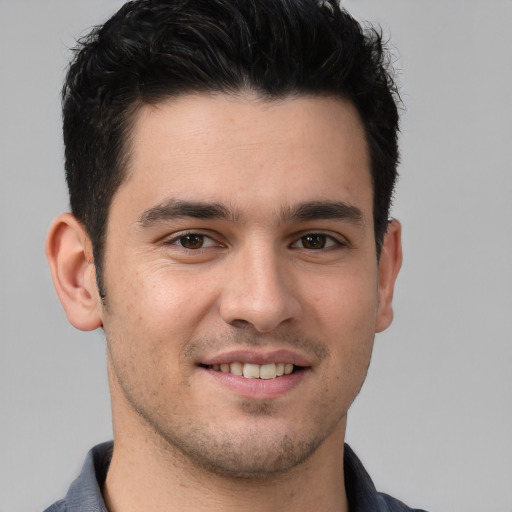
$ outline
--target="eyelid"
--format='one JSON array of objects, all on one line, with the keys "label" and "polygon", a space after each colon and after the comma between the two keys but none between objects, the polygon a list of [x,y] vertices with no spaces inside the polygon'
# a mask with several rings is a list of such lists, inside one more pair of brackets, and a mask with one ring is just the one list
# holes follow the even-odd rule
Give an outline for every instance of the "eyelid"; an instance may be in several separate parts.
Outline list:
[{"label": "eyelid", "polygon": [[[297,248],[314,251],[319,251],[329,249],[336,246],[341,248],[351,246],[347,239],[343,236],[337,233],[335,234],[331,232],[322,231],[308,230],[309,231],[304,231],[295,235],[290,247]],[[308,249],[301,247],[293,247],[297,244],[300,243],[301,239],[309,235],[320,236],[326,237],[327,241],[331,241],[334,243],[324,248],[318,249]]]},{"label": "eyelid", "polygon": [[[195,230],[186,230],[175,233],[170,237],[163,238],[163,244],[169,246],[175,246],[184,250],[193,252],[197,252],[211,247],[215,247],[224,246],[224,244],[217,239],[220,237],[215,237],[213,234],[204,232],[204,231],[199,229]],[[192,236],[190,235],[200,236],[215,243],[212,243],[197,249],[190,249],[183,246],[177,243],[179,240],[187,236]]]}]

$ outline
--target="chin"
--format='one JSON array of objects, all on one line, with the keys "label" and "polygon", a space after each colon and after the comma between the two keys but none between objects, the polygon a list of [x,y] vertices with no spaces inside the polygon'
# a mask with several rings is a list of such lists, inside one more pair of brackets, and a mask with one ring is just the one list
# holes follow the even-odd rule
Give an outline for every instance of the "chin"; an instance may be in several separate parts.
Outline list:
[{"label": "chin", "polygon": [[[278,429],[269,428],[269,424],[262,428],[261,422],[256,422],[261,425],[250,428],[239,428],[226,431],[221,428],[205,430],[194,428],[190,429],[183,435],[175,430],[161,435],[168,450],[179,454],[195,467],[219,476],[232,479],[255,479],[262,480],[289,472],[309,459],[323,442],[326,436],[293,432],[280,433]],[[265,414],[264,404],[260,404],[258,414]],[[256,413],[255,404],[251,404],[252,413]]]},{"label": "chin", "polygon": [[244,446],[236,446],[236,443],[228,443],[224,446],[222,451],[213,451],[196,453],[195,463],[210,473],[233,479],[255,479],[262,480],[286,473],[305,462],[318,448],[319,443],[313,442],[298,442],[286,437],[277,442],[269,442],[264,439],[253,442],[244,443]]}]

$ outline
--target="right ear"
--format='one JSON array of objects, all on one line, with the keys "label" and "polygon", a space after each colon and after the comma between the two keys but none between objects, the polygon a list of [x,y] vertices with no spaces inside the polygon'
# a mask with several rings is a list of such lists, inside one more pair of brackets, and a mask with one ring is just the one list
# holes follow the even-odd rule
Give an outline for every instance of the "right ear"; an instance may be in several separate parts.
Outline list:
[{"label": "right ear", "polygon": [[101,301],[96,282],[96,275],[91,242],[82,224],[71,213],[65,213],[58,216],[52,223],[47,236],[45,249],[51,272],[53,283],[69,321],[74,327],[84,331],[93,330],[102,326],[101,309],[102,311]]}]

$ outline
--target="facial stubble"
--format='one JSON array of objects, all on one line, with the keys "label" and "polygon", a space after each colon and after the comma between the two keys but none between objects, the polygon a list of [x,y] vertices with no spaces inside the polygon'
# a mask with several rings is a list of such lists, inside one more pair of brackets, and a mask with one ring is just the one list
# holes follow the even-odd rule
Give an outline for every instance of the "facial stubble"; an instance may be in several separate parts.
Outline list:
[{"label": "facial stubble", "polygon": [[[151,408],[151,396],[143,397],[130,380],[132,369],[115,356],[114,344],[108,341],[111,370],[120,390],[154,445],[161,458],[167,459],[170,464],[188,465],[189,469],[238,480],[243,479],[264,480],[289,472],[309,459],[345,417],[346,410],[338,407],[335,398],[330,398],[327,388],[316,404],[316,417],[294,425],[290,431],[273,431],[271,427],[273,419],[279,420],[280,409],[274,401],[240,399],[237,403],[237,413],[246,419],[241,426],[224,428],[207,422],[200,417],[187,417],[186,404],[181,411],[172,411],[165,407]],[[228,336],[203,338],[187,344],[182,353],[186,361],[194,360],[198,354],[202,354],[213,348],[217,350],[234,345],[234,341],[250,346],[261,345],[262,341],[252,334],[239,332],[236,336]],[[288,344],[309,354],[319,363],[328,358],[330,351],[325,343],[295,335],[283,334],[277,338],[282,346]],[[181,382],[182,386],[191,387],[186,379]],[[339,416],[333,416],[331,411],[339,409]]]}]

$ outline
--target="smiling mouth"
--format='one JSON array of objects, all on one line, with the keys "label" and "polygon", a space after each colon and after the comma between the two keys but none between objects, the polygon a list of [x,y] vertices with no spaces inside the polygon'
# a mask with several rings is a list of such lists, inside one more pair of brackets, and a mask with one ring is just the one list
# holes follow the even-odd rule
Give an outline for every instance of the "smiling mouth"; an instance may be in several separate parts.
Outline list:
[{"label": "smiling mouth", "polygon": [[199,365],[202,367],[211,370],[217,371],[247,378],[248,379],[258,379],[269,380],[291,374],[304,368],[290,363],[270,363],[261,365],[250,363],[233,362],[231,363],[226,363],[210,365]]}]

